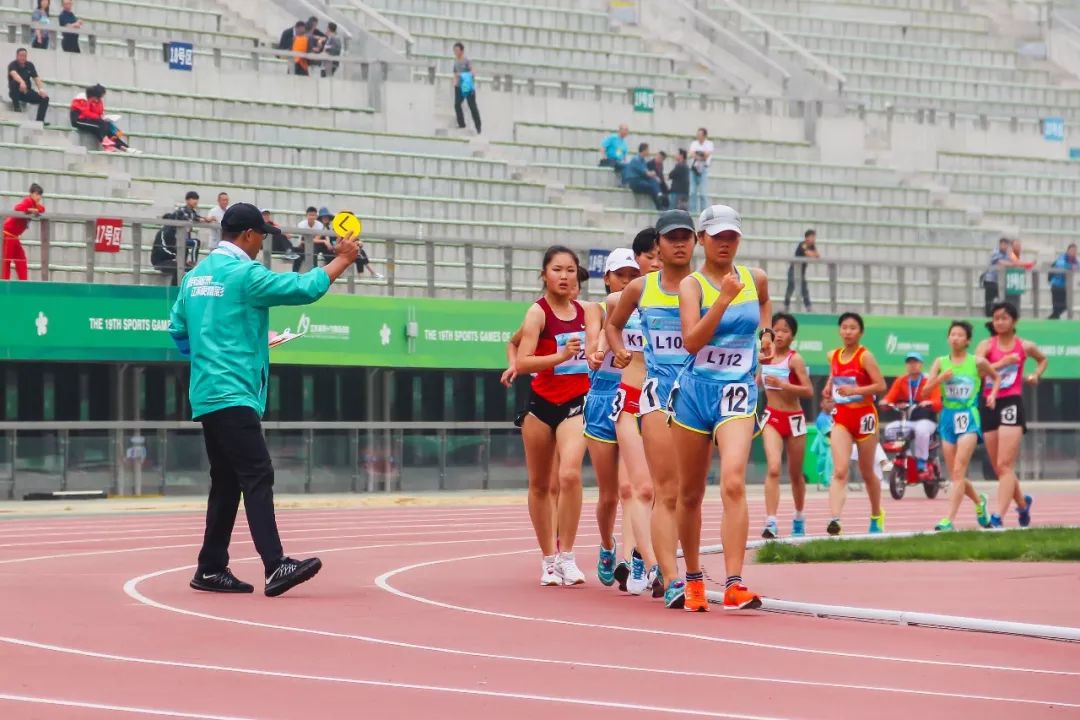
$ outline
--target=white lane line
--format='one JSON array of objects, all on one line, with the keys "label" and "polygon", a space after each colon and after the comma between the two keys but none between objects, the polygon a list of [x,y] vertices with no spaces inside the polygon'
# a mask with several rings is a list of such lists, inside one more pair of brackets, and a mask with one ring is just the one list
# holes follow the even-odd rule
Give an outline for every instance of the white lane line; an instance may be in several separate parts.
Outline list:
[{"label": "white lane line", "polygon": [[0,693],[0,701],[20,702],[33,704],[105,711],[113,712],[161,717],[180,718],[195,720],[256,720],[253,718],[248,718],[237,716],[227,716],[185,712],[176,710],[170,710],[124,706],[52,698],[38,697]]},{"label": "white lane line", "polygon": [[375,584],[380,588],[400,597],[429,605],[457,611],[506,619],[579,627],[679,637],[710,642],[813,655],[946,667],[958,667],[1006,672],[1016,672],[1062,676],[1080,676],[1080,672],[922,659],[800,647],[718,637],[692,633],[665,631],[652,628],[634,627],[582,622],[545,617],[536,617],[467,607],[439,601],[406,592],[392,586],[388,581],[394,576],[417,569],[452,562],[458,562],[536,552],[535,550],[494,553],[423,562],[395,569],[376,577]]},{"label": "white lane line", "polygon": [[[545,703],[613,709],[686,717],[702,717],[732,720],[786,720],[780,717],[721,712],[687,708],[668,707],[595,699],[513,692],[494,691],[445,686],[269,671],[227,666],[220,666],[114,655],[15,640],[1,637],[2,641],[50,651],[121,662],[267,677],[337,683],[362,686],[423,691],[475,697],[533,701]],[[0,700],[20,701],[53,705],[108,710],[201,720],[253,720],[244,718],[144,709],[13,695],[0,694]]]}]

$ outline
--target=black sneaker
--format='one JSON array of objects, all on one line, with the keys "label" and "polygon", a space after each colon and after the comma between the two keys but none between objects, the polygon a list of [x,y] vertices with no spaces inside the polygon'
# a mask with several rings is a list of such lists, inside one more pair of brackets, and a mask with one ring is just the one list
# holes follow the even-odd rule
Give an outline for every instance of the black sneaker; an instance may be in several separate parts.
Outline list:
[{"label": "black sneaker", "polygon": [[832,536],[836,536],[840,535],[842,530],[840,522],[836,519],[832,519],[829,523],[827,527],[827,531],[828,535]]},{"label": "black sneaker", "polygon": [[619,591],[627,592],[627,581],[630,575],[630,564],[625,560],[620,560],[614,571],[614,576],[618,584]]},{"label": "black sneaker", "polygon": [[223,571],[208,574],[198,570],[189,584],[192,589],[209,592],[228,593],[254,593],[254,587],[250,584],[237,579],[228,568]]},{"label": "black sneaker", "polygon": [[269,597],[279,596],[299,584],[311,579],[321,570],[322,564],[320,559],[314,558],[300,561],[285,557],[274,571],[266,577],[265,595]]}]

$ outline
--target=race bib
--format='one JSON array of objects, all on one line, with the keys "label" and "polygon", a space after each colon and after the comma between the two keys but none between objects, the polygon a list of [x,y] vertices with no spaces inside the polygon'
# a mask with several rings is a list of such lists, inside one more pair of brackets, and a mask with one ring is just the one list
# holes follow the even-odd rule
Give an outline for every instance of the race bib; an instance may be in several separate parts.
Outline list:
[{"label": "race bib", "polygon": [[877,425],[877,418],[875,413],[869,413],[861,417],[859,423],[859,435],[871,435],[876,431]]},{"label": "race bib", "polygon": [[776,382],[777,380],[782,381],[786,381],[790,375],[790,371],[786,366],[762,365],[762,378],[764,386],[768,389],[780,389]]},{"label": "race bib", "polygon": [[614,366],[615,355],[610,351],[605,354],[603,362],[596,372],[598,376],[613,380],[621,378],[623,371],[621,368]]},{"label": "race bib", "polygon": [[626,399],[626,389],[620,388],[616,393],[611,404],[611,409],[609,415],[609,419],[613,421],[617,420],[625,407]]},{"label": "race bib", "polygon": [[1014,426],[1018,424],[1018,406],[1014,405],[1008,405],[1000,410],[1000,424]]},{"label": "race bib", "polygon": [[649,330],[649,341],[652,347],[655,361],[659,364],[684,364],[689,354],[684,350],[680,318],[664,318],[651,318]]},{"label": "race bib", "polygon": [[585,332],[580,332],[556,334],[557,353],[563,352],[570,340],[577,337],[581,342],[581,349],[573,356],[555,366],[553,374],[560,375],[583,374],[589,371],[585,350]]},{"label": "race bib", "polygon": [[1016,364],[1010,364],[999,369],[1000,381],[1000,389],[1004,390],[1012,387],[1016,382],[1019,371],[1019,366]]},{"label": "race bib", "polygon": [[974,385],[969,378],[961,378],[948,381],[945,386],[945,399],[948,400],[961,402],[969,400],[972,396],[974,392]]},{"label": "race bib", "polygon": [[971,416],[969,412],[966,411],[955,414],[953,418],[953,430],[955,435],[960,435],[968,433],[971,421]]},{"label": "race bib", "polygon": [[694,369],[698,373],[721,379],[728,378],[734,379],[746,376],[752,370],[754,348],[724,347],[713,346],[709,345],[701,349],[695,356]]},{"label": "race bib", "polygon": [[624,328],[622,335],[622,339],[625,349],[631,352],[644,352],[644,337],[641,329],[630,329]]},{"label": "race bib", "polygon": [[749,385],[745,383],[733,383],[725,386],[721,394],[720,407],[720,414],[724,417],[749,414],[752,410],[749,403],[750,399]]},{"label": "race bib", "polygon": [[849,404],[859,402],[864,400],[864,396],[860,395],[843,396],[838,393],[838,388],[844,386],[857,387],[856,378],[850,377],[833,377],[832,380],[833,387],[832,392],[833,401],[838,404]]},{"label": "race bib", "polygon": [[806,434],[807,430],[805,417],[802,413],[790,416],[789,417],[790,429],[792,437],[800,437]]},{"label": "race bib", "polygon": [[656,410],[663,409],[658,396],[658,378],[646,378],[642,386],[639,407],[640,414],[644,415]]}]

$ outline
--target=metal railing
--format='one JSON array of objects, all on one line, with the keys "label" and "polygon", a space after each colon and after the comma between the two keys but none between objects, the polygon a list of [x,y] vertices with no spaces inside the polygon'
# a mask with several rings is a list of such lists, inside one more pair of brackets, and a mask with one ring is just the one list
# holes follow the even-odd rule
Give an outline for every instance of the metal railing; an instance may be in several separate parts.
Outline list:
[{"label": "metal railing", "polygon": [[[814,259],[756,254],[748,243],[739,261],[762,267],[770,276],[774,304],[779,307],[789,271],[801,285],[801,266],[805,266],[811,297],[818,311],[837,312],[856,310],[870,314],[977,316],[983,314],[987,293],[981,279],[986,267],[926,262],[896,262],[894,257],[866,259],[835,258]],[[366,234],[361,237],[367,256],[384,277],[378,281],[363,281],[354,267],[335,286],[337,292],[373,294],[503,300],[533,300],[538,293],[538,263],[547,245],[496,243],[430,236],[428,226],[417,222],[415,235]],[[150,261],[155,232],[163,226],[177,227],[177,247],[196,234],[217,230],[217,225],[143,217],[116,216],[125,224],[121,253],[100,253],[95,251],[97,216],[51,213],[38,219],[8,211],[0,211],[0,219],[12,216],[32,219],[39,228],[37,245],[24,234],[30,257],[29,266],[41,281],[50,281],[54,271],[74,274],[77,282],[126,281],[135,284],[179,283],[186,272],[210,250],[208,242],[196,236],[189,249],[188,262],[175,262],[175,269],[158,269]],[[1077,317],[1076,295],[1077,271],[1044,268],[1024,270],[1026,287],[1019,296],[1024,317],[1040,317],[1050,313],[1054,294],[1042,274],[1066,276],[1063,318]],[[298,238],[304,259],[302,270],[311,267],[315,238],[333,234],[284,225],[282,231]],[[269,269],[285,260],[284,251],[274,251],[269,237],[260,259]],[[605,292],[600,282],[590,282],[582,296],[595,300]],[[584,265],[591,249],[569,241]],[[1006,297],[1005,271],[998,271],[998,297]],[[59,251],[79,256],[79,263],[54,258]],[[66,230],[67,240],[55,239],[60,227]],[[801,287],[795,287],[795,303],[801,300]],[[897,245],[897,254],[911,249]]]},{"label": "metal railing", "polygon": [[[525,489],[528,482],[520,433],[510,422],[264,422],[263,426],[276,472],[275,490],[288,493]],[[199,423],[191,422],[0,422],[0,499],[19,498],[30,492],[104,490],[113,495],[204,494],[209,486],[209,469]],[[1031,423],[1025,437],[1017,472],[1023,480],[1076,478],[1080,472],[1080,457],[1076,451],[1080,423]],[[754,447],[747,482],[762,483],[766,469],[759,445]],[[972,462],[972,478],[994,479],[981,447]],[[582,477],[587,486],[596,484],[592,467],[586,462]],[[718,465],[714,459],[708,482],[717,483]]]}]

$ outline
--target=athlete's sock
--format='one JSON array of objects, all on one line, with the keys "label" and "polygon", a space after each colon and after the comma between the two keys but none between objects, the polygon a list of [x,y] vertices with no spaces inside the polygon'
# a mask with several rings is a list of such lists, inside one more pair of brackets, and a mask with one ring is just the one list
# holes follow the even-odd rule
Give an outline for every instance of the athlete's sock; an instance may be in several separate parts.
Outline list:
[{"label": "athlete's sock", "polygon": [[738,584],[742,584],[743,580],[741,576],[737,575],[728,576],[725,583],[725,589],[733,586]]},{"label": "athlete's sock", "polygon": [[804,518],[803,512],[801,511],[796,510],[793,516],[795,520],[803,520]]},{"label": "athlete's sock", "polygon": [[642,559],[642,555],[638,552],[637,548],[635,547],[632,552],[632,558],[641,559]]},{"label": "athlete's sock", "polygon": [[693,572],[689,572],[689,570],[686,574],[686,581],[689,582],[697,580],[703,580],[703,571]]},{"label": "athlete's sock", "polygon": [[766,519],[766,524],[776,524],[777,520],[775,516],[769,515]]}]

